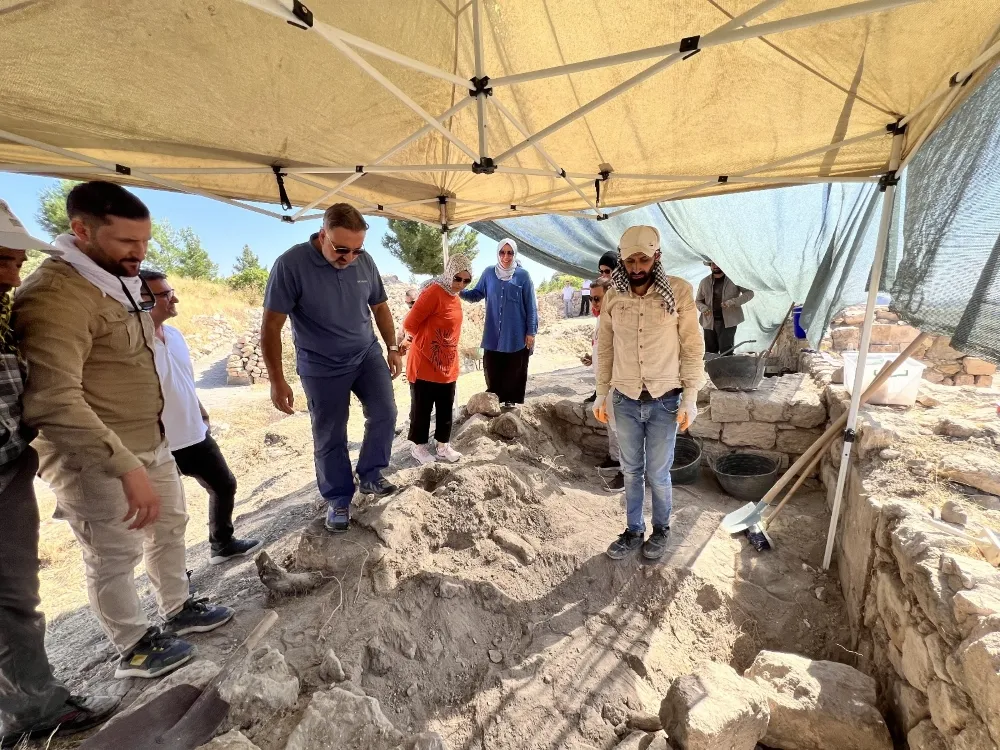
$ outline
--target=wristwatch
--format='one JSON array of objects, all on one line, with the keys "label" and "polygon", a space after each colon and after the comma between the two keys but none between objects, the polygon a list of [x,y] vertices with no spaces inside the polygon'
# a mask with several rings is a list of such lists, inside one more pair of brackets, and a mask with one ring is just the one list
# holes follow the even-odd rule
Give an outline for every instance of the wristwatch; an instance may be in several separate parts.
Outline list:
[{"label": "wristwatch", "polygon": [[393,352],[397,352],[399,351],[399,347],[395,345],[393,345],[388,347],[388,350]]}]

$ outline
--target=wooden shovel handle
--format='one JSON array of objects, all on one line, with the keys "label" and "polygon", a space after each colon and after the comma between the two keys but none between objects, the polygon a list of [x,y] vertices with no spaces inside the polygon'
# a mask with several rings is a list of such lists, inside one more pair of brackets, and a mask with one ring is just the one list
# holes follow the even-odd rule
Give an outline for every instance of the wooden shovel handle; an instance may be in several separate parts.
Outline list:
[{"label": "wooden shovel handle", "polygon": [[[770,504],[790,481],[795,473],[805,468],[820,451],[824,448],[828,441],[841,432],[847,423],[848,412],[844,412],[824,433],[778,480],[761,501]],[[859,403],[864,404],[874,394],[926,339],[927,334],[921,333],[893,362],[889,363],[882,369],[862,395]]]},{"label": "wooden shovel handle", "polygon": [[[806,468],[800,475],[792,487],[774,510],[763,523],[763,527],[766,531],[774,519],[786,504],[797,491],[805,481],[812,473],[820,462],[824,454],[824,451],[819,451]],[[826,441],[826,447],[833,443],[833,438]]]},{"label": "wooden shovel handle", "polygon": [[207,695],[212,688],[217,688],[223,681],[227,679],[244,658],[255,649],[266,634],[278,620],[277,611],[269,610],[239,647],[233,653],[228,656],[219,672],[210,682],[203,691],[203,695]]}]

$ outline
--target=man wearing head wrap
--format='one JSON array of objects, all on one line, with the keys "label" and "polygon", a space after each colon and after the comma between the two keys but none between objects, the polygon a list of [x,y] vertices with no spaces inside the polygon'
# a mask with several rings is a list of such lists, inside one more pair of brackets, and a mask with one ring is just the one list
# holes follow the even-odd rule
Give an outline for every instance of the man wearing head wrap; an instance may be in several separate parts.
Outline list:
[{"label": "man wearing head wrap", "polygon": [[504,239],[498,245],[498,264],[484,271],[475,288],[460,292],[461,299],[470,302],[486,301],[486,319],[482,343],[487,391],[496,394],[500,402],[509,408],[524,401],[529,357],[533,348],[538,325],[537,303],[532,279],[516,259],[517,245],[512,239]]},{"label": "man wearing head wrap", "polygon": [[454,400],[459,369],[459,345],[463,313],[458,294],[471,283],[471,262],[467,256],[455,253],[449,260],[442,275],[424,284],[415,303],[403,322],[403,327],[412,338],[412,345],[409,350],[406,369],[411,391],[410,427],[408,439],[413,443],[412,454],[421,465],[436,461],[428,446],[431,411],[436,410],[436,458],[456,463],[462,456],[450,446]]},{"label": "man wearing head wrap", "polygon": [[[633,226],[620,239],[617,265],[612,274],[613,289],[605,296],[600,318],[598,349],[597,398],[593,408],[597,420],[607,423],[609,404],[614,413],[625,485],[628,527],[607,549],[608,556],[618,561],[641,546],[644,558],[657,560],[664,554],[669,536],[671,503],[670,473],[677,430],[686,430],[697,417],[697,395],[704,382],[704,347],[691,285],[683,279],[667,275],[661,266],[660,235],[653,226]],[[652,491],[653,534],[646,541],[643,504],[647,479]]]},{"label": "man wearing head wrap", "polygon": [[736,285],[713,261],[707,261],[706,265],[710,266],[712,273],[700,282],[696,297],[696,305],[701,315],[701,324],[704,330],[705,347],[707,352],[720,354],[729,352],[734,347],[737,326],[744,321],[743,305],[753,299],[754,291]]}]

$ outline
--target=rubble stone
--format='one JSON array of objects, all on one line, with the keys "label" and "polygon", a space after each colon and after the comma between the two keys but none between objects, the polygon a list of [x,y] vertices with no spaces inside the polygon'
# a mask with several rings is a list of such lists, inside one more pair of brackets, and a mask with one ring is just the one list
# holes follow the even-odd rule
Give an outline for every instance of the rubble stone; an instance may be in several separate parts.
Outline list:
[{"label": "rubble stone", "polygon": [[718,423],[741,422],[750,422],[750,404],[749,397],[745,393],[715,390],[710,395],[710,412],[711,420]]},{"label": "rubble stone", "polygon": [[939,731],[946,735],[958,733],[971,721],[973,717],[967,696],[960,690],[954,686],[940,680],[933,680],[929,687],[927,695],[931,719]]},{"label": "rubble stone", "polygon": [[876,705],[876,685],[873,679],[846,665],[827,661],[815,661],[792,654],[762,651],[744,675],[765,689],[771,710],[771,719],[762,745],[800,750],[827,750],[831,748],[851,748],[855,750],[892,750],[892,739]]},{"label": "rubble stone", "polygon": [[963,367],[965,372],[970,375],[977,376],[991,376],[997,373],[997,366],[991,363],[975,357],[965,357],[963,360]]},{"label": "rubble stone", "polygon": [[1000,742],[1000,632],[993,632],[985,635],[965,645],[960,653],[960,657],[965,677],[965,688],[978,714],[984,721],[991,737],[995,743]]},{"label": "rubble stone", "polygon": [[907,740],[910,750],[949,750],[944,738],[930,720],[924,720],[911,730],[907,736]]},{"label": "rubble stone", "polygon": [[524,432],[524,427],[519,418],[515,415],[511,413],[505,413],[493,420],[490,425],[490,432],[504,439],[511,440],[515,439]]},{"label": "rubble stone", "polygon": [[706,417],[700,417],[688,428],[688,434],[693,437],[701,439],[720,440],[722,431],[724,424],[713,421]]},{"label": "rubble stone", "polygon": [[198,750],[259,750],[259,748],[242,734],[239,730],[233,729],[227,733],[216,737],[208,743],[199,747]]},{"label": "rubble stone", "polygon": [[766,733],[769,719],[768,700],[763,690],[737,674],[731,667],[710,662],[694,673],[677,678],[672,684],[661,704],[659,715],[662,725],[673,743],[683,750],[753,750]]},{"label": "rubble stone", "polygon": [[494,530],[491,537],[501,548],[512,554],[520,560],[524,565],[530,565],[536,559],[536,551],[527,541],[515,533],[507,529],[501,527]]},{"label": "rubble stone", "polygon": [[300,721],[289,737],[285,750],[386,750],[398,746],[404,739],[402,735],[383,714],[378,702],[374,698],[358,696],[336,687],[326,691],[315,691]]},{"label": "rubble stone", "polygon": [[927,696],[922,692],[912,687],[904,680],[895,680],[890,691],[890,702],[893,714],[897,720],[898,727],[902,735],[906,735],[912,728],[925,719],[930,718],[931,714]]},{"label": "rubble stone", "polygon": [[725,424],[722,433],[722,442],[732,447],[752,447],[767,450],[775,447],[777,436],[777,430],[774,424],[758,422],[730,422]]},{"label": "rubble stone", "polygon": [[423,732],[419,734],[409,738],[399,745],[392,750],[449,750],[444,738],[439,734],[435,732]]},{"label": "rubble stone", "polygon": [[291,671],[282,654],[269,645],[256,650],[235,674],[220,686],[220,696],[230,704],[228,720],[230,726],[245,728],[268,718],[274,714],[295,707],[299,692],[299,680]]},{"label": "rubble stone", "polygon": [[806,452],[823,434],[821,430],[817,429],[795,429],[791,430],[779,430],[776,440],[775,448],[779,451],[786,452],[792,454],[801,454]]},{"label": "rubble stone", "polygon": [[320,667],[320,677],[327,682],[344,682],[347,678],[345,671],[337,655],[333,649],[329,649],[326,653]]},{"label": "rubble stone", "polygon": [[968,513],[964,510],[960,504],[953,500],[948,500],[942,506],[940,511],[942,520],[954,524],[965,526],[968,522],[969,518]]},{"label": "rubble stone", "polygon": [[906,631],[901,651],[903,675],[911,685],[925,693],[934,674],[925,642],[924,637],[916,628],[911,626]]},{"label": "rubble stone", "polygon": [[499,400],[496,394],[486,392],[483,392],[472,395],[467,403],[466,407],[468,414],[473,415],[478,414],[482,414],[488,417],[495,417],[501,415],[501,409]]}]

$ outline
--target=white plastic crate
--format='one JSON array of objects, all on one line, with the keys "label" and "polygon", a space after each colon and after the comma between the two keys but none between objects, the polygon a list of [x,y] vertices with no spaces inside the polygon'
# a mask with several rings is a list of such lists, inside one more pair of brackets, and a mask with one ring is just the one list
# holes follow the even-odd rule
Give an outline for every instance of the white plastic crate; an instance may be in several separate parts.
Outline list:
[{"label": "white plastic crate", "polygon": [[[867,402],[872,404],[912,406],[916,400],[925,365],[912,358],[908,358],[893,374],[883,386]],[[863,390],[867,389],[884,366],[898,358],[896,354],[869,353],[866,358],[863,380]],[[859,352],[843,352],[844,366],[844,383],[849,393],[853,393],[858,361]]]}]

